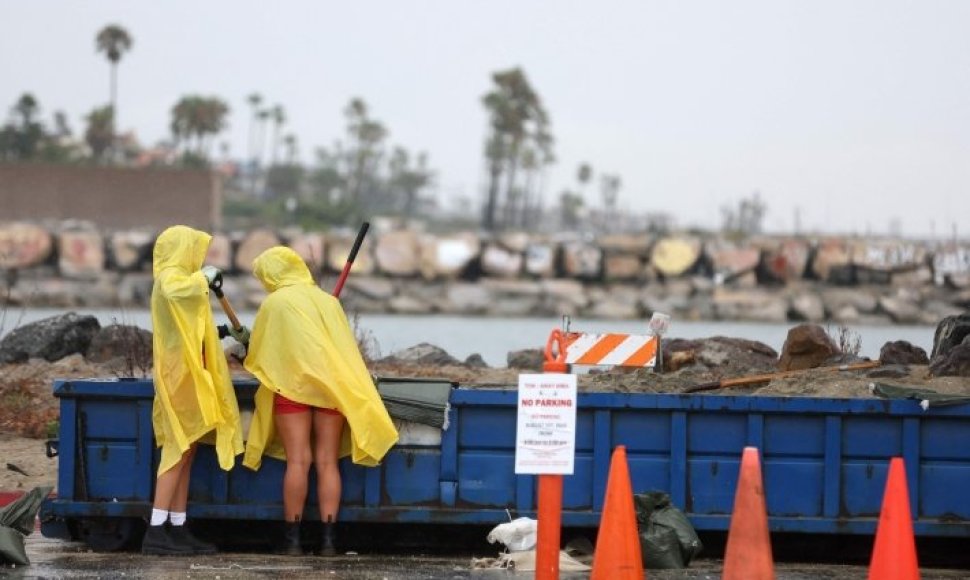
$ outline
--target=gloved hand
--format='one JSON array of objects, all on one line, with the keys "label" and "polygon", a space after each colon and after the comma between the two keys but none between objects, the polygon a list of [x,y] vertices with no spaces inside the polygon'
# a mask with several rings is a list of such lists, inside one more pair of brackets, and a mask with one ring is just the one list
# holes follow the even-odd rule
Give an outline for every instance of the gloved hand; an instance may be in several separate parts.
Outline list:
[{"label": "gloved hand", "polygon": [[201,268],[201,271],[206,279],[207,283],[210,288],[213,288],[218,280],[218,286],[221,286],[222,276],[222,271],[215,267],[210,265],[206,265]]},{"label": "gloved hand", "polygon": [[239,343],[235,343],[225,350],[226,355],[232,358],[241,363],[244,362],[248,352],[247,346]]},{"label": "gloved hand", "polygon": [[247,327],[243,325],[238,330],[229,325],[229,333],[231,337],[241,344],[248,346],[250,338],[250,331]]}]

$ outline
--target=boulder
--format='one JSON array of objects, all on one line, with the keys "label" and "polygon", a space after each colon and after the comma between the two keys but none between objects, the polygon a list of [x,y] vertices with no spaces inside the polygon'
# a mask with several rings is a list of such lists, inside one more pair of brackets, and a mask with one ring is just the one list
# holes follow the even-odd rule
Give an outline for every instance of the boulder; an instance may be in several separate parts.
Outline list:
[{"label": "boulder", "polygon": [[608,253],[614,252],[625,254],[631,254],[641,258],[645,258],[649,256],[649,252],[651,240],[650,236],[646,235],[630,234],[608,234],[601,236],[598,240],[598,244],[601,249]]},{"label": "boulder", "polygon": [[855,308],[858,313],[867,314],[876,312],[878,305],[878,297],[872,292],[868,290],[860,288],[853,289],[839,288],[822,288],[820,292],[826,311],[830,313],[834,313],[841,307],[845,305],[849,305]]},{"label": "boulder", "polygon": [[421,258],[421,247],[419,239],[415,232],[407,230],[396,230],[384,233],[377,237],[374,254],[377,267],[382,273],[392,276],[413,276],[419,273]]},{"label": "boulder", "polygon": [[463,364],[470,368],[484,369],[490,367],[487,363],[479,353],[473,353],[467,357]]},{"label": "boulder", "polygon": [[140,270],[147,264],[151,264],[154,235],[146,231],[133,230],[112,233],[109,239],[109,263],[114,270],[121,271],[135,271]]},{"label": "boulder", "polygon": [[713,294],[711,300],[717,320],[745,320],[771,322],[784,322],[787,318],[789,306],[786,298],[771,292],[731,290],[719,287]]},{"label": "boulder", "polygon": [[487,314],[496,316],[507,317],[521,317],[534,316],[540,304],[540,298],[537,296],[508,296],[494,300],[487,310]]},{"label": "boulder", "polygon": [[122,306],[129,307],[134,306],[148,308],[154,281],[152,275],[147,273],[130,273],[122,276],[119,281],[117,287],[117,295],[118,303]]},{"label": "boulder", "polygon": [[538,283],[531,281],[502,279],[496,278],[483,278],[478,282],[499,300],[509,296],[526,296],[537,297],[541,295],[543,291],[542,286]]},{"label": "boulder", "polygon": [[612,251],[604,253],[603,262],[603,276],[605,281],[633,281],[642,277],[644,273],[644,266],[640,257],[636,255],[628,253],[619,253]]},{"label": "boulder", "polygon": [[445,293],[446,283],[423,283],[417,280],[409,280],[407,283],[401,284],[400,291],[416,299],[431,305],[433,310],[437,309],[437,306],[442,303]]},{"label": "boulder", "polygon": [[931,269],[927,266],[921,266],[914,269],[896,272],[892,272],[890,279],[890,283],[894,286],[907,286],[911,287],[932,285],[933,279],[933,275]]},{"label": "boulder", "polygon": [[832,312],[830,314],[831,319],[835,322],[840,323],[857,323],[860,319],[860,315],[857,309],[852,304],[845,304],[839,306]]},{"label": "boulder", "polygon": [[784,344],[778,366],[783,371],[798,370],[817,367],[823,364],[829,358],[840,354],[838,347],[822,327],[816,324],[800,324],[790,329]]},{"label": "boulder", "polygon": [[93,230],[79,229],[62,231],[58,236],[58,265],[61,275],[66,278],[87,279],[98,277],[104,270],[105,264],[105,256],[104,241],[100,233]]},{"label": "boulder", "polygon": [[524,253],[530,241],[530,238],[528,234],[521,232],[508,232],[500,235],[497,241],[499,246],[513,253],[520,254]]},{"label": "boulder", "polygon": [[545,243],[530,243],[525,250],[525,262],[524,267],[526,274],[541,278],[551,278],[555,273],[556,248],[553,245]]},{"label": "boulder", "polygon": [[100,328],[98,320],[93,316],[70,312],[66,314],[46,318],[14,329],[0,341],[0,364],[25,362],[31,358],[42,358],[52,362],[72,354],[78,353],[82,355],[86,353],[94,336]]},{"label": "boulder", "polygon": [[540,303],[542,291],[538,283],[531,281],[499,279],[493,278],[483,278],[479,283],[493,298],[486,313],[493,315],[509,317],[534,315]]},{"label": "boulder", "polygon": [[485,312],[491,305],[493,301],[493,296],[484,286],[468,283],[454,283],[447,288],[441,308],[442,312],[471,314]]},{"label": "boulder", "polygon": [[352,275],[347,278],[344,291],[349,291],[374,300],[388,300],[394,296],[396,292],[395,283],[389,279],[385,278],[370,276],[360,276]]},{"label": "boulder", "polygon": [[761,264],[759,270],[759,274],[764,280],[785,283],[799,280],[804,276],[809,254],[809,248],[805,242],[797,240],[784,240],[780,244],[770,245],[764,249]]},{"label": "boulder", "polygon": [[532,349],[526,349],[507,352],[507,364],[509,368],[527,370],[541,372],[545,358],[543,349],[537,348]]},{"label": "boulder", "polygon": [[567,277],[595,280],[600,279],[602,266],[602,251],[596,245],[579,241],[572,241],[562,244],[562,264],[563,272]]},{"label": "boulder", "polygon": [[443,349],[437,346],[427,343],[420,343],[420,344],[398,351],[383,359],[383,361],[394,361],[403,362],[421,365],[438,366],[445,365],[456,365],[461,364],[460,361],[449,354]]},{"label": "boulder", "polygon": [[934,334],[934,340],[930,358],[935,360],[939,356],[947,354],[953,348],[962,343],[967,336],[970,335],[970,313],[965,313],[955,316],[950,316],[945,318],[938,324]]},{"label": "boulder", "polygon": [[471,233],[461,233],[436,238],[429,236],[422,241],[421,248],[421,272],[424,279],[433,280],[439,278],[454,278],[460,275],[477,257],[481,250],[481,245],[476,235]]},{"label": "boulder", "polygon": [[[223,271],[231,271],[233,266],[232,257],[232,245],[228,235],[217,233],[212,235],[205,260],[205,264],[213,266]],[[246,265],[244,272],[247,273],[251,272],[251,263]]]},{"label": "boulder", "polygon": [[612,286],[605,289],[597,288],[589,292],[590,302],[586,312],[589,317],[615,320],[640,318],[639,301],[639,294],[635,287]]},{"label": "boulder", "polygon": [[305,233],[301,232],[295,234],[289,239],[288,246],[296,252],[307,264],[312,274],[316,275],[324,271],[325,261],[325,246],[324,235],[314,232]]},{"label": "boulder", "polygon": [[37,225],[16,222],[0,225],[0,269],[16,269],[27,268],[44,263],[51,257],[53,248],[53,239],[47,230]]},{"label": "boulder", "polygon": [[970,248],[950,244],[938,249],[933,253],[932,266],[934,274],[934,281],[940,285],[945,284],[958,289],[970,288]]},{"label": "boulder", "polygon": [[899,341],[886,342],[880,350],[879,359],[882,365],[908,365],[913,364],[924,365],[930,363],[925,350],[906,341]]},{"label": "boulder", "polygon": [[[336,272],[342,272],[356,239],[356,233],[345,232],[329,235],[325,241],[326,266],[329,271]],[[373,237],[365,236],[352,267],[352,275],[369,275],[374,273],[376,268],[373,253]]]},{"label": "boulder", "polygon": [[798,293],[792,297],[790,307],[791,318],[798,321],[819,322],[825,319],[825,309],[821,297],[814,292],[808,291]]},{"label": "boulder", "polygon": [[588,304],[589,299],[583,284],[577,280],[563,279],[552,279],[541,281],[540,288],[545,295],[557,302],[567,303],[579,308],[583,308]]},{"label": "boulder", "polygon": [[481,257],[481,267],[483,272],[487,275],[508,278],[513,278],[518,276],[522,270],[524,259],[523,254],[513,251],[494,243],[490,243],[485,248]]},{"label": "boulder", "polygon": [[272,230],[264,229],[256,229],[246,234],[242,239],[236,251],[235,257],[233,262],[236,269],[241,272],[251,272],[254,259],[267,249],[281,244],[281,240]]},{"label": "boulder", "polygon": [[812,259],[811,270],[820,280],[838,283],[845,283],[845,271],[851,271],[851,250],[844,241],[837,239],[829,239],[819,243],[815,250],[814,258]]},{"label": "boulder", "polygon": [[133,371],[143,371],[139,374],[152,368],[152,332],[132,325],[112,324],[97,331],[92,338],[85,357],[89,361],[99,363],[105,363],[113,361],[120,362],[126,367]]},{"label": "boulder", "polygon": [[925,263],[927,255],[925,247],[921,245],[901,240],[857,240],[850,245],[851,260],[854,265],[873,271],[892,272],[910,270],[914,269]]},{"label": "boulder", "polygon": [[931,323],[934,327],[941,320],[949,316],[957,316],[963,313],[966,309],[954,305],[946,301],[937,299],[931,299],[926,301],[922,305],[922,310],[928,315],[936,319]]},{"label": "boulder", "polygon": [[743,339],[716,336],[702,339],[668,339],[663,341],[663,355],[665,371],[672,371],[684,366],[695,364],[717,370],[721,376],[741,376],[749,374],[775,371],[778,355],[776,351],[764,343]]},{"label": "boulder", "polygon": [[653,247],[650,254],[650,264],[652,268],[665,277],[676,277],[685,273],[693,267],[701,256],[702,244],[698,238],[690,237],[668,237],[660,239]]},{"label": "boulder", "polygon": [[388,302],[388,307],[392,312],[402,314],[427,314],[433,311],[432,305],[415,297],[405,294],[392,297]]},{"label": "boulder", "polygon": [[743,274],[754,273],[761,260],[761,253],[759,249],[748,247],[715,246],[708,249],[707,253],[711,259],[715,276],[717,280],[729,281]]},{"label": "boulder", "polygon": [[934,357],[929,366],[930,373],[934,376],[947,376],[970,377],[970,345],[965,342],[953,347],[944,354]]},{"label": "boulder", "polygon": [[902,324],[913,324],[921,322],[922,318],[922,310],[918,304],[909,300],[899,297],[885,296],[878,299],[879,306],[882,311],[889,315],[894,322]]}]

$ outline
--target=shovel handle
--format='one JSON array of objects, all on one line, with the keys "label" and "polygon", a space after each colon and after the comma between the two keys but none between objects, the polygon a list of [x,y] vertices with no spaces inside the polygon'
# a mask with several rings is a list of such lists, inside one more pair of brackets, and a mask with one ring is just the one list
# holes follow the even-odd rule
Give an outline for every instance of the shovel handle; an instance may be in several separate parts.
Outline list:
[{"label": "shovel handle", "polygon": [[221,276],[218,276],[209,287],[218,299],[223,310],[229,319],[233,329],[238,330],[242,328],[242,326],[234,310],[222,290],[222,285],[223,281]]},{"label": "shovel handle", "polygon": [[333,297],[338,297],[343,287],[355,259],[359,251],[365,236],[369,228],[369,222],[364,222],[361,227],[358,233],[347,260],[339,277],[332,293]]}]

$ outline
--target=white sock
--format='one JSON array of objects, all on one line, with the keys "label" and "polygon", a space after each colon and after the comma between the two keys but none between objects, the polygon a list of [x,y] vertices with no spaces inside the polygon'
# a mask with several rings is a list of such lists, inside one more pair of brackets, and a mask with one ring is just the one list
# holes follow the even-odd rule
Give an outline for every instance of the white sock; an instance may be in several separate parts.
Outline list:
[{"label": "white sock", "polygon": [[151,517],[150,526],[159,526],[163,525],[168,518],[169,514],[169,510],[162,510],[153,508]]},{"label": "white sock", "polygon": [[173,512],[175,511],[169,513],[169,520],[173,526],[181,526],[185,524],[186,520],[186,512]]}]

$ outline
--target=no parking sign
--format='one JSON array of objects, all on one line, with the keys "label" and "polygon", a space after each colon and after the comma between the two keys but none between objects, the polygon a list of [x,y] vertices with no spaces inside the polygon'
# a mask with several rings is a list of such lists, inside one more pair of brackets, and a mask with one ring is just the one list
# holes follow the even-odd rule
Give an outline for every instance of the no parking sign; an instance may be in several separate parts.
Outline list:
[{"label": "no parking sign", "polygon": [[515,474],[557,474],[572,475],[574,468],[577,382],[574,374],[519,374],[515,467]]}]

